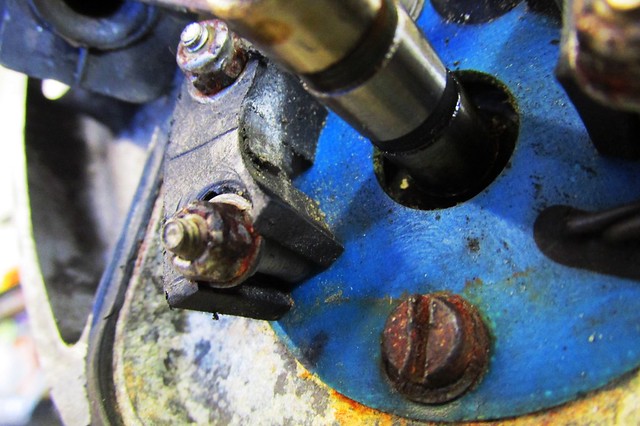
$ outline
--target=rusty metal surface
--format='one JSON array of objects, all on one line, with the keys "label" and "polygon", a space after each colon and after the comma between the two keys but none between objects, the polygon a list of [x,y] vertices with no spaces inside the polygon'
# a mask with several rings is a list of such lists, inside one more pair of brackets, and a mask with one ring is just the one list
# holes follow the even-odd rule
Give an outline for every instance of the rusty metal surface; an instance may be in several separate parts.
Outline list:
[{"label": "rusty metal surface", "polygon": [[[162,203],[158,203],[143,243],[118,321],[114,350],[114,381],[119,411],[125,424],[171,424],[268,425],[272,424],[321,425],[403,425],[436,424],[412,421],[371,409],[349,399],[330,389],[298,363],[276,336],[267,322],[223,316],[217,322],[209,314],[168,310],[162,288],[162,260],[159,237]],[[640,375],[636,372],[603,390],[588,395],[583,399],[549,411],[500,422],[478,422],[465,424],[488,426],[586,425],[634,425],[640,417]]]},{"label": "rusty metal surface", "polygon": [[[216,94],[232,84],[239,76],[245,67],[247,60],[246,44],[233,33],[231,33],[224,22],[217,20],[211,20],[190,24],[183,32],[177,54],[177,63],[192,85],[190,93],[195,97],[204,97]],[[191,46],[184,40],[192,28],[199,28],[202,33],[193,41],[197,46]]]},{"label": "rusty metal surface", "polygon": [[[233,287],[240,284],[255,272],[261,253],[262,237],[254,230],[252,220],[247,211],[227,202],[217,200],[220,196],[210,201],[194,201],[179,211],[166,224],[163,231],[164,243],[170,263],[179,273],[190,280],[210,282],[212,286],[222,288]],[[189,224],[193,223],[199,233],[195,236],[196,240],[190,243],[197,246],[193,256],[186,256],[175,249],[170,243],[167,231],[172,229],[174,224]],[[238,196],[246,204],[245,209],[250,209],[250,203]],[[189,238],[181,238],[182,242]]]},{"label": "rusty metal surface", "polygon": [[640,5],[629,2],[617,2],[609,0],[574,0],[567,3],[566,28],[563,43],[563,49],[576,76],[583,89],[600,102],[618,109],[640,112]]},{"label": "rusty metal surface", "polygon": [[388,318],[382,337],[382,356],[386,372],[394,387],[409,399],[427,404],[440,404],[454,400],[478,383],[482,375],[486,370],[489,359],[490,341],[486,327],[476,309],[460,296],[444,293],[435,293],[426,295],[413,295],[399,305]]}]

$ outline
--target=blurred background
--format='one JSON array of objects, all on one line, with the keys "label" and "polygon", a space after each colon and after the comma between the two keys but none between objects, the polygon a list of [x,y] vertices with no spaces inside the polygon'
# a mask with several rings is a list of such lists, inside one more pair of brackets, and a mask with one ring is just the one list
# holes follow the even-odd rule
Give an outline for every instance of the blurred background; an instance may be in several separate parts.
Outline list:
[{"label": "blurred background", "polygon": [[40,364],[30,321],[25,306],[25,297],[21,284],[21,262],[17,212],[17,193],[18,183],[25,180],[22,164],[25,105],[27,81],[26,76],[0,67],[0,122],[2,130],[2,150],[0,157],[0,230],[0,426],[27,425],[57,425],[62,424],[48,394],[45,378]]}]

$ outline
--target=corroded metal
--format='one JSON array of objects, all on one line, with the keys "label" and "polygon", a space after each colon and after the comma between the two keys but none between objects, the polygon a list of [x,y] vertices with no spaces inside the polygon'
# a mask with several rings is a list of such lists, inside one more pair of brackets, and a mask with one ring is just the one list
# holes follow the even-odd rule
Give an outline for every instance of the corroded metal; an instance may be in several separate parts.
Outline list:
[{"label": "corroded metal", "polygon": [[183,31],[181,35],[180,41],[183,46],[190,52],[194,52],[198,50],[203,47],[208,40],[210,35],[206,27],[196,22],[188,25]]},{"label": "corroded metal", "polygon": [[[369,408],[334,391],[297,361],[272,330],[268,323],[243,318],[223,316],[216,322],[210,316],[195,312],[167,310],[161,280],[163,272],[159,230],[162,218],[161,200],[152,219],[140,251],[123,306],[118,317],[115,342],[113,346],[114,362],[113,380],[119,413],[124,424],[182,424],[186,423],[239,425],[246,424],[335,424],[425,425],[434,423],[410,420]],[[588,394],[579,400],[554,409],[509,420],[483,423],[488,426],[526,426],[575,424],[577,418],[582,424],[633,425],[640,415],[640,374],[636,373],[605,389]],[[256,371],[273,373],[256,375]]]},{"label": "corroded metal", "polygon": [[198,23],[193,23],[186,27],[182,34],[177,54],[177,62],[192,86],[191,94],[197,97],[214,95],[232,84],[243,71],[247,61],[247,55],[244,43],[234,34],[230,31],[224,22],[217,20],[211,20]]},{"label": "corroded metal", "polygon": [[175,219],[170,219],[165,225],[163,231],[163,241],[166,249],[180,257],[187,260],[195,260],[202,254],[206,247],[207,241],[207,224],[204,218],[195,214]]},{"label": "corroded metal", "polygon": [[445,293],[437,293],[430,295],[414,295],[399,305],[392,313],[387,321],[382,338],[382,356],[386,371],[394,387],[409,399],[426,404],[441,404],[457,398],[478,382],[487,367],[489,351],[489,338],[487,330],[477,310],[461,297]]},{"label": "corroded metal", "polygon": [[575,0],[568,3],[564,48],[569,56],[569,62],[576,75],[578,81],[586,92],[603,103],[619,109],[640,112],[640,5],[634,1],[608,0]]},{"label": "corroded metal", "polygon": [[241,283],[255,273],[261,253],[262,238],[254,229],[252,219],[249,214],[250,204],[240,196],[232,195],[224,195],[209,201],[194,201],[179,211],[165,224],[163,232],[163,243],[169,254],[170,262],[179,273],[188,279],[195,281],[205,281],[215,287],[224,288],[233,287]]}]

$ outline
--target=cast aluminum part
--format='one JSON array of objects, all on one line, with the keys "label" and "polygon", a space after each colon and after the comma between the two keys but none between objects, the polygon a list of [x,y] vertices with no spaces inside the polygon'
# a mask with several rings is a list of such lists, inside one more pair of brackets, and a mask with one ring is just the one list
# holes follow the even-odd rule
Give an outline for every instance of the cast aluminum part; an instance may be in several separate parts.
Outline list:
[{"label": "cast aluminum part", "polygon": [[[167,217],[183,211],[194,213],[217,201],[243,198],[250,201],[249,221],[237,228],[252,228],[262,241],[258,255],[254,260],[237,250],[217,250],[215,238],[208,238],[204,255],[200,251],[205,244],[195,244],[195,249],[182,250],[180,234],[201,232],[197,223],[179,229],[172,225],[167,246],[166,267],[163,280],[170,307],[272,320],[279,318],[294,305],[289,293],[291,285],[332,264],[343,251],[342,245],[336,240],[317,204],[293,186],[292,179],[311,166],[315,158],[316,146],[327,112],[301,85],[296,77],[277,68],[274,64],[255,53],[247,52],[248,61],[242,73],[234,83],[218,94],[193,96],[193,85],[186,81],[174,109],[170,142],[167,148],[164,183],[167,189],[164,198]],[[217,277],[216,265],[233,269],[237,263],[251,265],[246,271],[231,279]],[[199,24],[215,29],[227,26],[221,21],[215,20]],[[236,227],[232,221],[217,230],[232,234]],[[207,45],[195,52],[194,62],[199,52],[210,53],[211,47]],[[173,248],[187,256],[180,259],[171,254]],[[204,273],[193,273],[192,268],[201,269]],[[182,40],[180,50],[187,48]]]},{"label": "cast aluminum part", "polygon": [[251,1],[213,0],[209,3],[215,15],[226,21],[230,27],[251,41],[263,52],[299,75],[314,96],[341,116],[382,151],[388,160],[406,169],[419,184],[440,195],[448,196],[463,193],[487,176],[495,160],[497,148],[489,142],[472,106],[461,88],[404,9],[391,0],[331,0],[290,2],[282,0],[255,0]]}]

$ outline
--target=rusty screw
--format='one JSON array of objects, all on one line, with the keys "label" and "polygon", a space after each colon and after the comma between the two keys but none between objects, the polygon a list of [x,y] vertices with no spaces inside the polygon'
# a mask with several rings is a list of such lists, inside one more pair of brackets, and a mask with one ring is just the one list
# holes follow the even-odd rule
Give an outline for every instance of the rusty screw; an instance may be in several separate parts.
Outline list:
[{"label": "rusty screw", "polygon": [[190,91],[195,98],[204,98],[214,95],[234,83],[244,69],[247,61],[247,55],[245,44],[236,35],[231,32],[223,21],[217,20],[211,20],[189,24],[182,32],[177,54],[177,63],[187,78],[191,82]]},{"label": "rusty screw", "polygon": [[436,293],[425,295],[413,295],[403,302],[392,312],[386,323],[382,338],[382,357],[387,375],[394,387],[408,399],[425,404],[442,404],[460,397],[480,380],[488,365],[490,340],[487,330],[477,310],[465,300],[459,296],[446,293]]}]

